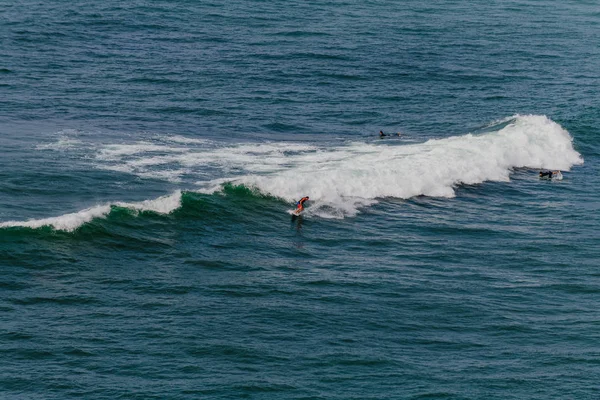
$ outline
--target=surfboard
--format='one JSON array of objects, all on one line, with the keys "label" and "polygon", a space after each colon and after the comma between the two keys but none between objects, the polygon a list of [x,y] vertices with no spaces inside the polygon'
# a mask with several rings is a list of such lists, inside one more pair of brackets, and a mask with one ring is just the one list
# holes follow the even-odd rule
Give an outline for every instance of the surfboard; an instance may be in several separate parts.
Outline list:
[{"label": "surfboard", "polygon": [[552,179],[555,180],[562,180],[563,178],[563,176],[561,172],[559,171],[558,173],[553,175]]},{"label": "surfboard", "polygon": [[303,210],[300,210],[296,209],[294,210],[290,210],[289,212],[291,215],[292,221],[294,220],[302,214]]}]

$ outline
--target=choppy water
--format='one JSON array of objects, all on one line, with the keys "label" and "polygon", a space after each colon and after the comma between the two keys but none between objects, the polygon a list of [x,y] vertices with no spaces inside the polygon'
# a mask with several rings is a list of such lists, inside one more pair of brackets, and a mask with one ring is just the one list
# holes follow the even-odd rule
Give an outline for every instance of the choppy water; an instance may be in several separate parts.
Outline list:
[{"label": "choppy water", "polygon": [[[151,1],[79,3],[24,1],[1,5],[0,24],[0,390],[1,398],[96,398],[449,399],[597,398],[600,394],[599,178],[600,72],[600,14],[596,2],[415,2],[357,1],[292,3],[279,1],[227,2]],[[303,216],[291,222],[293,202],[306,194],[312,198]],[[563,180],[539,180],[536,174],[539,169],[562,169]],[[378,139],[377,131],[403,134]]]}]

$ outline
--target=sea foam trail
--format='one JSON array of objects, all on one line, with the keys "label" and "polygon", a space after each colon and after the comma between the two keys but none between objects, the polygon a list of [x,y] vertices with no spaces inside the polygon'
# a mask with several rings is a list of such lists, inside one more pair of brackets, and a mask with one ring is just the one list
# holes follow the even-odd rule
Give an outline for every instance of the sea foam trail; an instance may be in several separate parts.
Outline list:
[{"label": "sea foam trail", "polygon": [[336,217],[355,214],[360,207],[373,203],[379,198],[392,197],[405,199],[420,195],[439,197],[454,197],[456,185],[481,183],[485,181],[508,181],[512,170],[519,167],[544,168],[567,170],[583,161],[579,153],[573,149],[571,136],[561,126],[544,116],[514,116],[510,123],[497,131],[478,135],[470,134],[442,139],[430,140],[424,143],[400,146],[386,146],[383,141],[377,144],[354,143],[333,149],[295,155],[293,160],[288,160],[288,168],[268,174],[249,174],[232,180],[232,182],[255,188],[265,193],[291,201],[306,195],[311,197],[314,213],[322,216]]},{"label": "sea foam trail", "polygon": [[19,227],[26,227],[35,229],[47,226],[51,227],[56,230],[71,232],[77,229],[82,225],[91,221],[96,218],[104,218],[111,212],[112,206],[127,208],[136,211],[150,211],[162,214],[168,214],[181,206],[181,191],[177,191],[169,195],[150,200],[130,203],[122,202],[118,202],[110,204],[100,205],[82,210],[74,213],[70,213],[55,217],[40,219],[33,219],[25,221],[9,221],[0,223],[0,228]]}]

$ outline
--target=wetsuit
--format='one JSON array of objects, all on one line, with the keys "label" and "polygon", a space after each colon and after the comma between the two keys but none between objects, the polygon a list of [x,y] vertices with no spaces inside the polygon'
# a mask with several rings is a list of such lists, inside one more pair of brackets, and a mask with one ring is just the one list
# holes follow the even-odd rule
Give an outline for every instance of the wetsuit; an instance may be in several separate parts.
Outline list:
[{"label": "wetsuit", "polygon": [[302,211],[304,208],[304,203],[310,198],[307,196],[305,196],[297,202],[297,210]]}]

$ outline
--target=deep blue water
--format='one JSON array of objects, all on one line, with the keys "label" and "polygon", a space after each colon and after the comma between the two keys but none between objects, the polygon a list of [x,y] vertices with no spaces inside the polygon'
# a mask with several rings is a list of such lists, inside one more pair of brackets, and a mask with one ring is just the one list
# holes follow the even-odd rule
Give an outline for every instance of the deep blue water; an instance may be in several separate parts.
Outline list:
[{"label": "deep blue water", "polygon": [[[163,1],[45,2],[24,0],[0,5],[0,359],[0,398],[192,399],[501,399],[598,398],[600,394],[600,302],[599,241],[600,10],[596,1],[406,2],[348,0],[332,2],[235,1],[227,2]],[[295,199],[311,196],[303,216],[290,220]],[[562,170],[563,180],[539,180],[539,169]],[[379,140],[379,129],[391,135]]]}]

